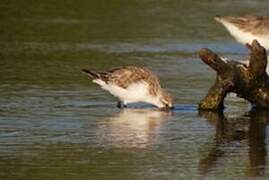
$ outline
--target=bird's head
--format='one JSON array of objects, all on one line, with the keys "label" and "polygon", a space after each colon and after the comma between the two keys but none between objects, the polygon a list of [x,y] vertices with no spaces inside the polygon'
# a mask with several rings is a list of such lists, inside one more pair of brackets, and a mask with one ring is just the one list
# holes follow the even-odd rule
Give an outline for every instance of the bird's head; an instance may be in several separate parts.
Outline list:
[{"label": "bird's head", "polygon": [[171,94],[165,91],[162,91],[160,98],[160,102],[162,103],[162,108],[168,109],[172,109],[174,108],[173,105],[173,98]]}]

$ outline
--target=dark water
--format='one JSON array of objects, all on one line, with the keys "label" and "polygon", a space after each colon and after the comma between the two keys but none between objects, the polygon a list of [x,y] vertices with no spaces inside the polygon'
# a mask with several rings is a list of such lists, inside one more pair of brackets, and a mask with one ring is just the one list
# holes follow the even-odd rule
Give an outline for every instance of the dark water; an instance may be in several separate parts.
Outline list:
[{"label": "dark water", "polygon": [[[267,152],[269,148],[268,129],[269,111],[251,111],[247,103],[232,97],[228,98],[226,113],[200,112],[196,110],[198,101],[203,97],[214,80],[214,72],[201,62],[195,53],[202,47],[208,47],[227,57],[238,59],[246,57],[247,49],[235,42],[223,28],[212,19],[216,15],[239,15],[249,13],[268,13],[269,1],[235,0],[204,0],[200,1],[188,0],[146,0],[142,1],[130,0],[126,1],[122,0],[84,0],[80,1],[70,0],[47,1],[16,0],[2,0],[0,4],[0,179],[170,179],[269,179]],[[106,92],[102,91],[79,71],[83,68],[104,69],[128,64],[142,65],[151,69],[160,77],[163,85],[175,96],[176,108],[174,112],[164,112],[149,108],[143,109],[144,105],[139,104],[130,109],[120,110],[115,107],[115,99]]]}]

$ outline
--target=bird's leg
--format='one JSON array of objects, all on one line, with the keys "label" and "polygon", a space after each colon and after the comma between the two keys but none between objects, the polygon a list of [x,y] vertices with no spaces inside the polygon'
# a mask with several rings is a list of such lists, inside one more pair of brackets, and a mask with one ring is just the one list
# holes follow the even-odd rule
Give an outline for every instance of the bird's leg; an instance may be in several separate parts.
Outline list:
[{"label": "bird's leg", "polygon": [[117,105],[118,108],[122,108],[122,103],[123,102],[119,101],[118,100]]},{"label": "bird's leg", "polygon": [[117,107],[121,109],[126,108],[127,107],[125,103],[121,101],[118,101],[117,103]]}]

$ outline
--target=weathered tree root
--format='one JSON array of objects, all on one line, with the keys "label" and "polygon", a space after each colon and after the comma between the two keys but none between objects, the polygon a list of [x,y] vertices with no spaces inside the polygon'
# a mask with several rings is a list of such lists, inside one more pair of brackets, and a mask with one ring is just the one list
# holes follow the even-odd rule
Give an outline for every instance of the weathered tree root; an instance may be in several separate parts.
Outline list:
[{"label": "weathered tree root", "polygon": [[257,42],[259,41],[254,40],[251,45],[246,45],[250,52],[250,56],[249,65],[244,64],[236,61],[228,61],[221,58],[215,53],[208,49],[202,49],[199,51],[199,55],[203,62],[208,65],[217,72],[217,77],[215,83],[209,90],[207,95],[200,101],[199,105],[199,109],[216,110],[220,110],[224,108],[224,100],[226,96],[229,92],[233,92],[237,94],[237,96],[248,100],[251,104],[257,108],[269,108],[269,80],[268,76],[266,72],[267,60],[267,55],[266,50]]}]

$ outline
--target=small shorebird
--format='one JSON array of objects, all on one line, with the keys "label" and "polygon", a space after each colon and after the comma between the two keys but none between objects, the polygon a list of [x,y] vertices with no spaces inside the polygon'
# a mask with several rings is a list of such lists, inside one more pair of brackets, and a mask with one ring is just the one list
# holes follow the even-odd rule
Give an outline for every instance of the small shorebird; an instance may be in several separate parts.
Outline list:
[{"label": "small shorebird", "polygon": [[[233,17],[234,16],[215,17],[215,20],[223,24],[225,27],[230,33],[239,43],[246,44],[251,44],[253,40],[257,40],[262,46],[268,50],[269,50],[269,17],[267,17],[248,15],[249,16]],[[266,71],[268,75],[269,73],[269,65],[267,65]],[[249,61],[242,61],[243,64],[244,62],[247,66],[248,65]]]},{"label": "small shorebird", "polygon": [[253,40],[257,40],[263,46],[268,50],[269,48],[269,17],[255,16],[250,15],[248,16],[237,17],[229,16],[219,17],[215,17],[215,20],[223,24],[225,27],[235,39],[239,42],[243,44],[249,43],[250,44]]},{"label": "small shorebird", "polygon": [[93,78],[93,82],[99,85],[103,89],[109,91],[113,95],[119,98],[118,107],[121,108],[126,107],[130,103],[140,102],[144,102],[152,104],[160,108],[173,108],[173,103],[172,96],[167,92],[162,89],[158,79],[156,75],[155,75],[150,71],[145,68],[141,67],[133,66],[124,66],[126,67],[116,68],[106,71],[102,71],[98,72],[96,71],[83,69],[82,71],[88,75]]}]

